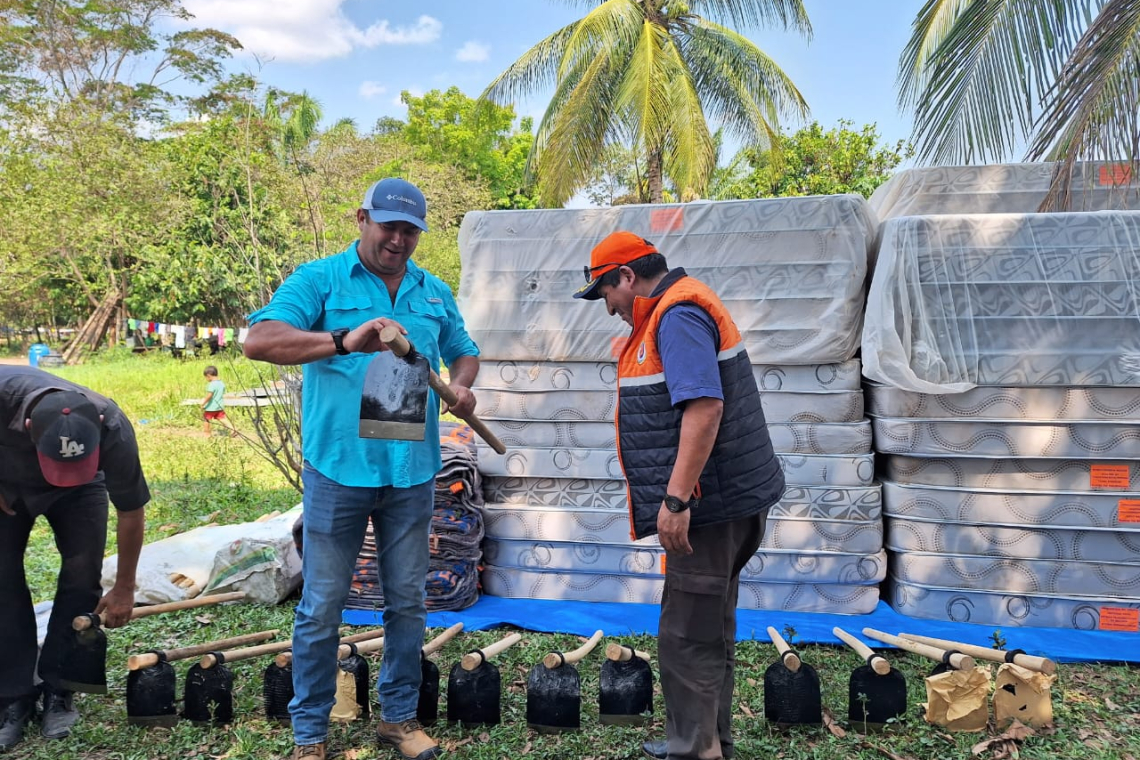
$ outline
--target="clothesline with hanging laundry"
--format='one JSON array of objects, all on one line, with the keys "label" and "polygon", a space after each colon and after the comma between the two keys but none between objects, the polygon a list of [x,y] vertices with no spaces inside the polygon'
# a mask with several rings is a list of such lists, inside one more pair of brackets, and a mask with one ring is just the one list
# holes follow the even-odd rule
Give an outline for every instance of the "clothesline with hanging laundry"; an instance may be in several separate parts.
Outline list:
[{"label": "clothesline with hanging laundry", "polygon": [[249,331],[247,327],[236,328],[228,327],[204,327],[172,324],[129,318],[126,321],[126,327],[129,332],[144,331],[148,336],[153,334],[163,339],[168,335],[172,337],[174,348],[187,348],[187,339],[195,337],[199,340],[208,340],[216,335],[218,347],[223,347],[231,343],[236,339],[238,343],[244,343]]}]

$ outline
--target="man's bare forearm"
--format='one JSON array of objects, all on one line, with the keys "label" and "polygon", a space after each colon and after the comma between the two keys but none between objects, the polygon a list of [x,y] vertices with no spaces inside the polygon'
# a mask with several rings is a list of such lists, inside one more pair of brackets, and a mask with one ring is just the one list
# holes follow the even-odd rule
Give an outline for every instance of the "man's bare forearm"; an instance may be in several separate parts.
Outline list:
[{"label": "man's bare forearm", "polygon": [[284,322],[276,321],[264,321],[252,326],[243,347],[244,354],[247,358],[283,365],[294,365],[303,364],[333,356],[336,352],[335,344],[330,333],[326,331],[316,332],[300,330]]}]

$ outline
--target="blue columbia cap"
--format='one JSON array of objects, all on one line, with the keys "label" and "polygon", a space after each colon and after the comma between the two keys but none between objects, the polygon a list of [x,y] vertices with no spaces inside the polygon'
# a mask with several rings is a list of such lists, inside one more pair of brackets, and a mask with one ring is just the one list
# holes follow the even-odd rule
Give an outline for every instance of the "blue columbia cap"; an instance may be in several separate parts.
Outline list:
[{"label": "blue columbia cap", "polygon": [[366,210],[373,221],[380,223],[399,221],[411,223],[424,231],[429,230],[426,222],[427,204],[423,194],[414,184],[398,178],[385,178],[373,184],[365,194],[361,207]]}]

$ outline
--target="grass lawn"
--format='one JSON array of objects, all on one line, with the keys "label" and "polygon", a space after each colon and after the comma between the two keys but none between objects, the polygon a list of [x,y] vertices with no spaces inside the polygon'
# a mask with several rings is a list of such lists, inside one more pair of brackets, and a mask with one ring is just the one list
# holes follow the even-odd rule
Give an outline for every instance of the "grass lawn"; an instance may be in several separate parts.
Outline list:
[{"label": "grass lawn", "polygon": [[[254,379],[254,370],[243,360],[174,360],[162,357],[123,356],[57,372],[114,398],[135,424],[154,501],[147,507],[148,542],[212,522],[238,522],[298,503],[299,495],[242,440],[204,436],[197,407],[178,406],[182,399],[204,397],[203,367],[215,363],[231,392]],[[236,606],[195,610],[139,619],[123,629],[109,631],[108,695],[79,695],[82,719],[67,740],[48,742],[34,734],[7,754],[10,758],[127,760],[197,758],[201,760],[264,760],[288,756],[293,742],[289,730],[266,721],[261,707],[262,674],[268,659],[234,663],[236,721],[228,727],[202,728],[184,722],[171,729],[140,729],[126,724],[125,691],[127,654],[149,649],[188,645],[255,631],[280,627],[283,639],[292,628],[292,600],[277,606]],[[908,679],[910,708],[907,718],[884,733],[862,736],[846,727],[848,676],[862,661],[844,648],[802,646],[801,655],[821,673],[824,706],[836,717],[836,727],[777,732],[764,721],[763,677],[776,655],[770,643],[744,642],[737,647],[736,757],[742,760],[969,758],[976,744],[999,733],[952,734],[924,723],[919,705],[926,697],[922,679],[934,663],[896,652],[888,656]],[[604,727],[596,721],[600,649],[581,664],[583,704],[581,733],[552,736],[536,734],[525,726],[525,685],[528,669],[549,651],[576,648],[577,637],[524,632],[524,640],[499,658],[503,686],[503,725],[479,731],[441,725],[432,730],[452,757],[476,760],[513,760],[520,757],[559,760],[635,760],[645,738],[662,738],[664,710],[658,688],[655,721],[646,728]],[[1052,693],[1056,727],[1024,741],[1013,757],[1140,760],[1140,670],[1120,666],[1062,665]],[[39,521],[27,553],[29,579],[35,600],[50,598],[59,561],[45,523]],[[354,760],[397,756],[375,746],[369,724],[334,725],[329,738],[332,755]],[[502,637],[503,631],[464,633],[436,656],[444,677],[464,652]],[[656,639],[642,636],[630,643],[655,655]],[[250,429],[239,408],[229,410],[239,429]],[[189,661],[176,664],[180,695]],[[982,758],[1002,757],[999,746],[979,752]],[[1015,629],[1002,633],[1016,645]],[[373,658],[373,679],[380,659]]]}]

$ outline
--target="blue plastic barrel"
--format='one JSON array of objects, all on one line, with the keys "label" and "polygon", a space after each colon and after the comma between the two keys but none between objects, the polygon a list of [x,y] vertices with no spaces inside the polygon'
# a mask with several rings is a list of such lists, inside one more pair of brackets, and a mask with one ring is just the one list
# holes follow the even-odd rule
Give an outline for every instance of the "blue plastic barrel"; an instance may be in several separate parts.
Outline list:
[{"label": "blue plastic barrel", "polygon": [[40,358],[50,354],[50,348],[47,344],[35,343],[30,346],[28,355],[29,365],[33,367],[38,367]]}]

